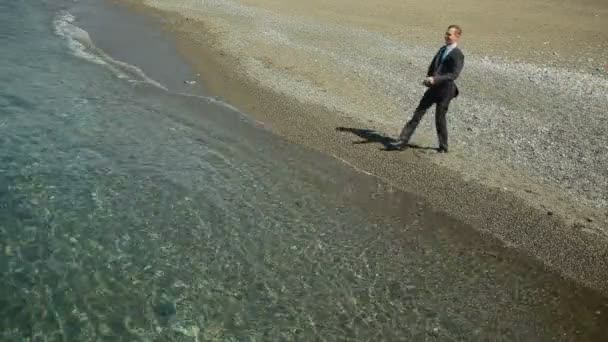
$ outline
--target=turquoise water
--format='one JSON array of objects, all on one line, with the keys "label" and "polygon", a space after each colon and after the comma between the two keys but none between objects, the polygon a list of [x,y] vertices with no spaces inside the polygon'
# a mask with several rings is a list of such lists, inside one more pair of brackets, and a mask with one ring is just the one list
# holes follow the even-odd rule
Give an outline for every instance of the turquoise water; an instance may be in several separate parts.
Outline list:
[{"label": "turquoise water", "polygon": [[428,209],[411,196],[394,191],[374,179],[363,177],[333,160],[280,141],[229,106],[211,98],[177,95],[133,66],[115,60],[97,48],[70,13],[69,2],[0,0],[0,205],[0,340],[5,341],[208,341],[358,340],[362,341],[431,340],[549,340],[556,337],[568,341],[601,336],[608,328],[598,311],[604,309],[604,299],[568,283],[516,257],[463,226]]}]

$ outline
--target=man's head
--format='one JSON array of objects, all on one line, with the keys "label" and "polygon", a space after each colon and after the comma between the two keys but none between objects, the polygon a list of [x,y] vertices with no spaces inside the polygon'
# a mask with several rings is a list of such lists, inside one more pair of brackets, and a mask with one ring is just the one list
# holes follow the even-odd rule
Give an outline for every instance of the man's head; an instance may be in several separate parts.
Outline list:
[{"label": "man's head", "polygon": [[445,40],[446,44],[450,44],[457,43],[459,40],[462,33],[462,29],[457,25],[450,25],[447,29],[445,33]]}]

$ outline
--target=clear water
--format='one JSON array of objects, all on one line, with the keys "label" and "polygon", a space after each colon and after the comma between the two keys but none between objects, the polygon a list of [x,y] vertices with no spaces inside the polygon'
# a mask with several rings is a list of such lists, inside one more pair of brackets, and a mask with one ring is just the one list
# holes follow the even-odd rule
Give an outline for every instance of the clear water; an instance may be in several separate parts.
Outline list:
[{"label": "clear water", "polygon": [[257,127],[229,106],[207,98],[173,94],[133,66],[118,62],[93,46],[86,32],[78,28],[63,2],[0,0],[0,273],[0,341],[136,341],[417,340],[590,340],[608,331],[605,317],[597,313],[605,308],[605,299],[568,283],[482,239],[466,227],[424,208],[413,198],[360,175],[333,160],[287,144]]}]

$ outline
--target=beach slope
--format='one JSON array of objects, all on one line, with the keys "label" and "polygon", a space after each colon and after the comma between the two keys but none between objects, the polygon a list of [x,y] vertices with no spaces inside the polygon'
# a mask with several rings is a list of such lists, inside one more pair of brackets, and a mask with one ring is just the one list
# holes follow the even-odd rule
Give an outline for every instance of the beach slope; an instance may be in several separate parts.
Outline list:
[{"label": "beach slope", "polygon": [[[184,0],[120,0],[135,9],[157,15],[178,38],[180,50],[201,74],[199,81],[218,96],[256,118],[274,132],[292,141],[330,154],[364,173],[374,174],[401,189],[424,195],[436,208],[501,239],[506,244],[543,261],[547,266],[597,289],[608,291],[608,243],[608,139],[605,134],[608,124],[604,109],[608,107],[608,40],[605,36],[608,6],[604,1],[539,0],[510,2],[436,1],[432,8],[426,3],[410,1],[367,1]],[[441,157],[431,149],[437,145],[431,112],[423,121],[413,141],[421,147],[400,153],[383,151],[383,145],[395,138],[425,90],[420,83],[430,60],[441,44],[445,26],[458,22],[464,29],[462,47],[466,56],[465,68],[458,82],[462,92],[448,112],[451,153]]]}]

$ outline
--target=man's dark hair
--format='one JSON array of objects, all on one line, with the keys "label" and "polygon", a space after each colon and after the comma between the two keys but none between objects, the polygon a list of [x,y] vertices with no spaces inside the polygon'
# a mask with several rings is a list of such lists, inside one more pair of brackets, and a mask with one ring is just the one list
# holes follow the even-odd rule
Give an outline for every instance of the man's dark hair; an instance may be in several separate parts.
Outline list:
[{"label": "man's dark hair", "polygon": [[453,28],[457,31],[456,32],[458,35],[459,37],[462,33],[462,30],[460,26],[458,25],[453,24],[448,27],[448,29],[449,31],[452,27]]}]

